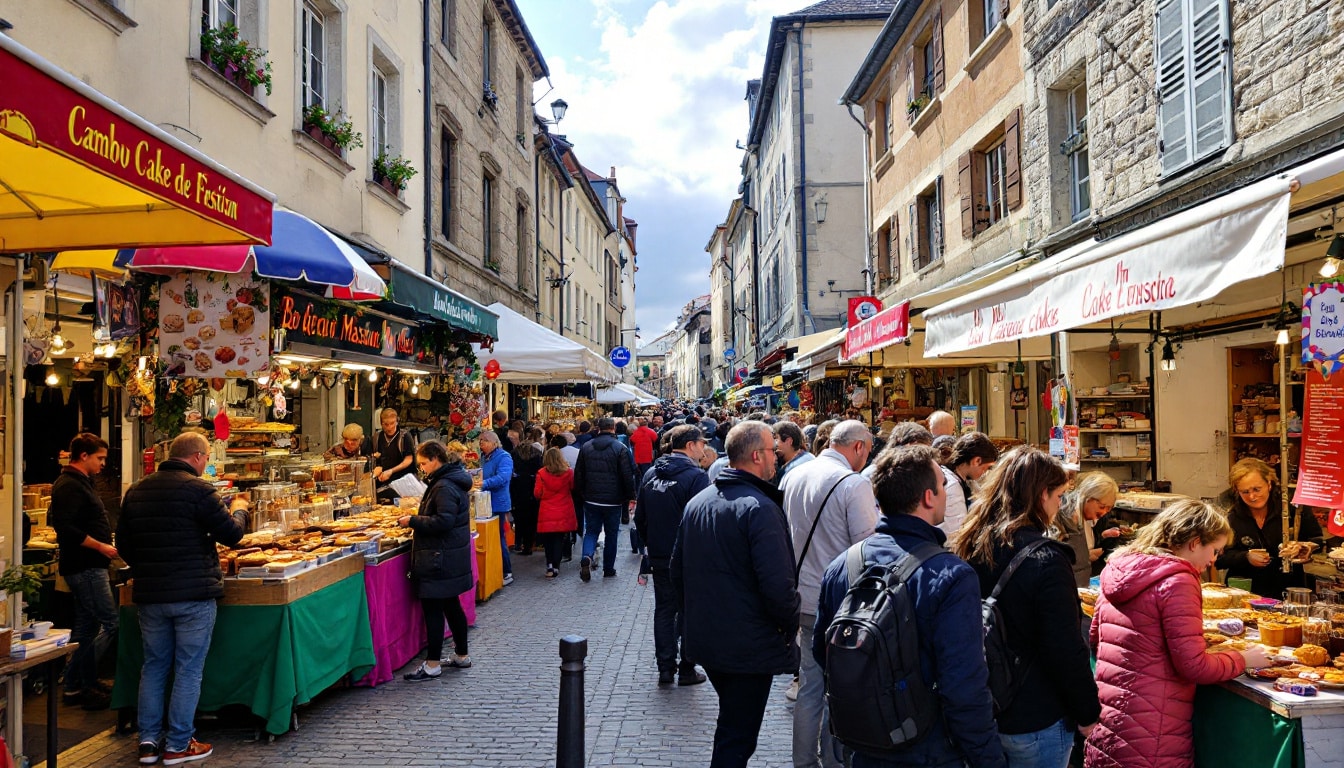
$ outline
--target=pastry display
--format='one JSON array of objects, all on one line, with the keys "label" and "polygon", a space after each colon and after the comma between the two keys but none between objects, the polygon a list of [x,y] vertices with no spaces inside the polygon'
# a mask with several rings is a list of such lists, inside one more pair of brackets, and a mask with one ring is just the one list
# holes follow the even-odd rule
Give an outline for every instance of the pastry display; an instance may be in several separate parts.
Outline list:
[{"label": "pastry display", "polygon": [[1310,666],[1320,666],[1329,663],[1330,657],[1328,651],[1323,647],[1316,645],[1304,644],[1294,650],[1293,655],[1304,664]]}]

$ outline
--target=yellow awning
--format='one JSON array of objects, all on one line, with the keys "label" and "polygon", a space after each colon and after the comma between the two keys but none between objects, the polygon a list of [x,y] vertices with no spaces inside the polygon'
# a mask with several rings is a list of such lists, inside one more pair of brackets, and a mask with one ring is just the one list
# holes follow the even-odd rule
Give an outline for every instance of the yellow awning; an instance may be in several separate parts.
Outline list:
[{"label": "yellow awning", "polygon": [[95,276],[111,280],[120,279],[126,271],[114,265],[117,250],[98,249],[98,250],[86,250],[64,251],[57,253],[53,260],[51,267],[52,271],[69,273],[87,277]]},{"label": "yellow awning", "polygon": [[269,244],[274,196],[242,179],[0,33],[0,197],[0,252],[54,251],[58,250],[210,244]]}]

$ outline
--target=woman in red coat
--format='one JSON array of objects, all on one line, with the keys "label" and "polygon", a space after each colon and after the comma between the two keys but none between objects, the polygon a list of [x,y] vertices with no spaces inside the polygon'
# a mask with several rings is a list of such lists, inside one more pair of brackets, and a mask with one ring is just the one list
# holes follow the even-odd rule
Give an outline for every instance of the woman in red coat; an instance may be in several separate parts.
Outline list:
[{"label": "woman in red coat", "polygon": [[558,448],[548,448],[542,457],[542,470],[537,473],[533,493],[539,504],[536,530],[544,548],[547,563],[546,578],[555,578],[558,574],[566,533],[575,530],[576,517],[573,499],[574,473]]},{"label": "woman in red coat", "polygon": [[1142,529],[1133,544],[1115,551],[1101,575],[1101,591],[1091,629],[1091,641],[1098,651],[1096,674],[1102,707],[1101,719],[1086,742],[1085,765],[1089,768],[1181,767],[1194,765],[1192,717],[1196,684],[1214,684],[1240,675],[1248,667],[1268,666],[1268,660],[1258,646],[1243,652],[1207,650],[1203,637],[1201,574],[1215,559],[1229,540],[1231,530],[1226,518],[1210,505],[1192,498],[1170,506]]}]

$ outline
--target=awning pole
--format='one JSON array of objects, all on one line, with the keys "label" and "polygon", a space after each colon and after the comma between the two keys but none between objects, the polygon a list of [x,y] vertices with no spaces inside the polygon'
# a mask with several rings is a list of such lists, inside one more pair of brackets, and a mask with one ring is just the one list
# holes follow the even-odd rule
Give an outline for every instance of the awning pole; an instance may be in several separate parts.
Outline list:
[{"label": "awning pole", "polygon": [[[12,521],[10,536],[10,551],[11,565],[22,565],[23,542],[23,382],[23,284],[24,258],[20,256],[13,261],[15,277],[6,319],[7,332],[10,385],[6,430],[12,451],[8,456],[8,468],[13,481],[11,489]],[[13,675],[8,678],[7,732],[11,752],[17,759],[23,752],[23,700],[22,675]],[[8,626],[17,628],[21,619],[21,594],[8,601]],[[56,691],[50,691],[48,695],[56,695]]]}]

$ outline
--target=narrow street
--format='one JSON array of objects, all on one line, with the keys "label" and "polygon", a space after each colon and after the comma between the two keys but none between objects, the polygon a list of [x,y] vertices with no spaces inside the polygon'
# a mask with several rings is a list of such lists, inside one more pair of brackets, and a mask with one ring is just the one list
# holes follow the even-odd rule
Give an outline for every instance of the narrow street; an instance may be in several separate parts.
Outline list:
[{"label": "narrow street", "polygon": [[[471,634],[472,669],[446,671],[438,682],[408,683],[398,678],[375,689],[332,689],[299,711],[300,730],[277,737],[273,743],[258,742],[238,715],[230,716],[228,725],[202,720],[196,738],[214,745],[215,753],[202,765],[239,767],[389,765],[478,766],[482,768],[535,768],[554,764],[559,673],[558,638],[571,632],[588,638],[586,755],[588,766],[702,766],[708,764],[717,707],[711,685],[658,688],[652,641],[653,588],[636,585],[637,559],[626,548],[618,559],[618,577],[581,583],[575,557],[557,580],[546,580],[541,556],[514,557],[515,582],[478,608],[478,624]],[[791,711],[782,693],[790,680],[780,677],[772,694],[753,767],[774,768],[790,765]],[[61,755],[60,768],[135,764],[135,737],[107,733]]]}]

